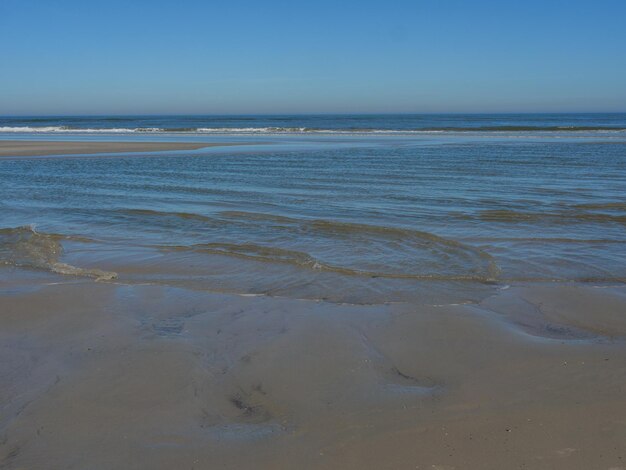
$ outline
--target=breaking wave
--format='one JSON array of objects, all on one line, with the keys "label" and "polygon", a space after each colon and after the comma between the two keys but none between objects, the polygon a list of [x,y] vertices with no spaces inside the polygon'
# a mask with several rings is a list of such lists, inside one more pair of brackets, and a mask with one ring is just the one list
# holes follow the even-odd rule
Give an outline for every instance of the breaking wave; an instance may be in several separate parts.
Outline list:
[{"label": "breaking wave", "polygon": [[626,128],[609,126],[487,126],[465,127],[434,127],[395,129],[357,127],[333,128],[295,127],[153,127],[117,127],[90,128],[67,126],[0,126],[0,133],[62,133],[85,134],[172,133],[205,134],[240,134],[244,135],[267,134],[359,134],[408,135],[417,134],[483,132],[577,132],[626,132]]}]

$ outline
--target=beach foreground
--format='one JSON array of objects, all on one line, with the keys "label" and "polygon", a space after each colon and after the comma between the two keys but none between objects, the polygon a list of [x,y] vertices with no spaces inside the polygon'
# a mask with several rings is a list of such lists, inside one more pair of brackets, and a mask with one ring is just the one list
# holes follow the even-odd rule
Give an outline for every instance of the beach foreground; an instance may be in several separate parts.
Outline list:
[{"label": "beach foreground", "polygon": [[213,294],[160,286],[127,286],[38,275],[39,288],[32,289],[32,274],[14,275],[0,299],[2,350],[0,395],[3,403],[1,460],[4,468],[140,468],[163,469],[180,468],[563,469],[622,469],[626,458],[626,351],[623,340],[626,330],[626,291],[622,286],[596,289],[581,285],[534,285],[504,290],[478,304],[430,306],[393,305],[355,306],[298,300]]}]

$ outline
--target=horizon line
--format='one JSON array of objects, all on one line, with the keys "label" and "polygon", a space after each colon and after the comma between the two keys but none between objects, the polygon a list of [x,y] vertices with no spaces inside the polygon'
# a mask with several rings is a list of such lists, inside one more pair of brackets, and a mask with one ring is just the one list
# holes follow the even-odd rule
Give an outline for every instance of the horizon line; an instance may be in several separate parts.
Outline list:
[{"label": "horizon line", "polygon": [[72,113],[52,114],[0,114],[0,118],[41,117],[104,117],[111,116],[128,117],[185,116],[211,117],[226,116],[395,116],[401,115],[408,116],[459,115],[552,115],[556,114],[563,115],[580,115],[584,114],[588,115],[599,114],[626,114],[626,110],[622,111],[540,111],[536,112],[528,111],[517,112],[513,111],[505,112],[500,111],[498,112],[360,112],[356,113],[344,112],[330,112],[290,113],[142,113],[98,113],[90,114],[80,113],[76,114]]}]

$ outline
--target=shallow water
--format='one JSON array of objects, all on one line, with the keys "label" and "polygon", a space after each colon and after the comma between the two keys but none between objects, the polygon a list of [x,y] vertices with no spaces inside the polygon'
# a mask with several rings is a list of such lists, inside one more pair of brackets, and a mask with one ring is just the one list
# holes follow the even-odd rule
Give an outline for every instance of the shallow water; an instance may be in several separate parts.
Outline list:
[{"label": "shallow water", "polygon": [[[119,282],[159,283],[212,291],[269,295],[359,303],[406,301],[472,300],[492,290],[517,281],[575,281],[597,283],[620,283],[626,280],[626,133],[607,128],[623,126],[624,116],[551,116],[474,118],[453,116],[423,123],[422,128],[456,129],[440,132],[369,135],[354,131],[354,119],[327,118],[318,128],[343,130],[344,134],[263,131],[242,136],[240,131],[210,134],[146,132],[124,136],[131,139],[246,142],[259,145],[158,153],[142,159],[135,156],[19,159],[0,159],[0,262],[6,265],[111,280],[116,272]],[[64,132],[61,139],[120,140],[119,133]],[[376,117],[374,129],[404,131],[416,123]],[[19,133],[3,132],[2,138],[58,139],[59,132]],[[290,126],[281,121],[273,127],[315,127],[291,117]],[[128,129],[146,126],[146,122],[122,122]],[[257,128],[267,128],[267,122],[256,122]],[[61,124],[45,121],[42,126]]]}]

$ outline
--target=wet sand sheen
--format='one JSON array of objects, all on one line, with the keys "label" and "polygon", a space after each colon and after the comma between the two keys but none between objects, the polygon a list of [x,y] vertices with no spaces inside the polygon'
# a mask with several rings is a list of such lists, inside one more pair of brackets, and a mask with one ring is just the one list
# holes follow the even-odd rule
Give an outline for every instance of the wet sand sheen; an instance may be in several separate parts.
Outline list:
[{"label": "wet sand sheen", "polygon": [[[624,345],[626,294],[623,287],[599,289],[573,284],[567,286],[531,285],[502,291],[483,303],[453,306],[351,306],[320,302],[212,294],[160,286],[129,286],[71,280],[46,273],[46,280],[68,284],[44,285],[34,291],[14,286],[12,293],[0,296],[2,352],[0,396],[3,402],[1,461],[5,468],[292,468],[557,469],[624,468],[626,433],[626,403],[623,398],[626,369]],[[603,314],[594,319],[589,306]],[[564,304],[566,296],[578,299]]]},{"label": "wet sand sheen", "polygon": [[176,150],[194,150],[207,147],[238,145],[230,143],[200,143],[178,142],[114,142],[58,141],[18,141],[0,140],[0,158],[7,157],[45,156],[58,155],[99,154],[161,151]]}]

